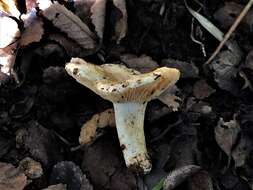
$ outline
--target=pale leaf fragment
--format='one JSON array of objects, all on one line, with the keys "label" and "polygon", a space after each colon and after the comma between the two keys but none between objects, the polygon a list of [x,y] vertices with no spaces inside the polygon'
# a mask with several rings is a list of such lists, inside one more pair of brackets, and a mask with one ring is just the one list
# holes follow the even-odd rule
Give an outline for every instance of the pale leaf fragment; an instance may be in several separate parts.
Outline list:
[{"label": "pale leaf fragment", "polygon": [[82,126],[79,139],[80,144],[83,145],[88,143],[92,141],[96,135],[96,132],[97,128],[103,128],[107,126],[109,126],[114,127],[115,125],[114,111],[112,109],[108,109],[98,114],[96,114],[87,122]]},{"label": "pale leaf fragment", "polygon": [[43,10],[43,15],[49,20],[58,28],[64,32],[72,39],[76,41],[79,45],[85,49],[95,49],[96,45],[95,39],[95,35],[91,32],[87,25],[81,21],[79,17],[78,17],[70,11],[63,6],[58,3],[55,3]]},{"label": "pale leaf fragment", "polygon": [[127,32],[127,17],[126,4],[125,0],[113,0],[113,3],[117,9],[121,12],[121,14],[119,18],[120,19],[117,19],[115,27],[115,34],[117,41],[118,44],[122,38],[123,39],[125,36]]},{"label": "pale leaf fragment", "polygon": [[0,17],[0,48],[4,48],[17,40],[20,36],[20,30],[19,32],[18,24],[14,20],[9,17],[8,17],[2,16],[4,17]]},{"label": "pale leaf fragment", "polygon": [[14,20],[8,17],[0,17],[0,71],[8,75],[10,75],[12,69],[15,61],[16,55],[15,51],[18,45],[18,41],[17,40],[20,36],[20,32],[17,24]]},{"label": "pale leaf fragment", "polygon": [[173,87],[168,89],[163,92],[158,98],[159,100],[165,104],[170,108],[173,110],[171,111],[178,111],[179,107],[180,107],[180,103],[178,103],[182,100],[181,99],[175,95],[176,91],[178,90],[176,86]]},{"label": "pale leaf fragment", "polygon": [[44,35],[43,23],[41,19],[36,19],[26,28],[25,29],[21,36],[20,43],[21,46],[25,46],[31,43],[35,42],[39,42],[41,40],[43,33]]},{"label": "pale leaf fragment", "polygon": [[104,28],[105,20],[106,4],[107,1],[105,0],[95,0],[92,6],[91,7],[91,18],[93,25],[94,23],[95,29],[96,31],[98,36],[102,39],[103,38]]}]

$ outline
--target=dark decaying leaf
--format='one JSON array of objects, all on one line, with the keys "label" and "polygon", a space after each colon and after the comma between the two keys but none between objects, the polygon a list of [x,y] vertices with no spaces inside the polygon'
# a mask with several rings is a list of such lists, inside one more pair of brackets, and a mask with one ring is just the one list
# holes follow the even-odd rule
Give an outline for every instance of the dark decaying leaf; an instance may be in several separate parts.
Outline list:
[{"label": "dark decaying leaf", "polygon": [[166,59],[162,60],[161,66],[165,66],[169,67],[176,68],[180,71],[180,78],[197,78],[199,74],[199,69],[193,64],[195,63],[190,63],[182,61],[171,59]]},{"label": "dark decaying leaf", "polygon": [[81,46],[76,43],[72,40],[68,38],[61,34],[55,33],[56,34],[51,34],[49,35],[49,39],[54,41],[60,44],[65,50],[67,54],[71,57],[78,57],[86,55],[82,48],[81,47]]},{"label": "dark decaying leaf", "polygon": [[[216,11],[214,15],[214,18],[218,21],[222,28],[227,29],[233,24],[236,18],[236,16],[238,16],[243,9],[245,7],[241,4],[239,4],[235,2],[225,2],[225,5]],[[253,12],[251,9],[245,16],[241,23],[241,24],[249,26],[248,27],[248,28],[252,27],[253,22],[252,15],[253,17]]]},{"label": "dark decaying leaf", "polygon": [[216,141],[222,150],[230,157],[231,155],[232,149],[235,144],[238,137],[238,135],[241,129],[238,123],[235,119],[228,122],[224,122],[222,118],[221,118],[218,123],[218,124],[215,128],[215,137]]},{"label": "dark decaying leaf", "polygon": [[27,181],[25,174],[18,169],[13,166],[13,165],[6,163],[0,162],[0,189],[3,190],[23,190],[26,185]]},{"label": "dark decaying leaf", "polygon": [[242,133],[240,140],[234,149],[233,148],[232,154],[232,158],[233,158],[235,162],[235,166],[237,167],[241,167],[245,165],[249,156],[252,151],[252,146],[251,137]]},{"label": "dark decaying leaf", "polygon": [[251,50],[248,54],[246,58],[245,63],[243,66],[243,67],[251,70],[252,72],[253,70],[253,50]]},{"label": "dark decaying leaf", "polygon": [[204,99],[208,97],[213,93],[216,91],[213,88],[207,84],[206,80],[203,79],[198,81],[194,84],[193,88],[193,92],[194,96],[198,99]]},{"label": "dark decaying leaf", "polygon": [[188,166],[184,166],[177,168],[170,173],[165,179],[164,181],[163,188],[165,190],[172,190],[184,181],[189,177],[201,170],[201,167],[194,165],[186,165]]},{"label": "dark decaying leaf", "polygon": [[[14,143],[13,144],[13,139],[8,139],[2,136],[0,136],[0,151],[1,149],[0,154],[0,158],[2,158],[5,154],[9,153],[8,152],[11,148]],[[0,115],[0,119],[2,119],[1,117]],[[1,121],[0,123],[1,125]]]},{"label": "dark decaying leaf", "polygon": [[[152,169],[150,173],[149,174],[144,176],[144,181],[147,186],[148,189],[152,189],[153,190],[152,187],[154,187],[160,180],[165,177],[167,173],[163,169],[169,157],[170,149],[169,145],[166,143],[162,144],[157,145],[159,146],[155,146],[155,152],[153,157],[152,158],[154,164]],[[162,187],[162,184],[161,185]]]},{"label": "dark decaying leaf", "polygon": [[55,185],[52,185],[44,189],[41,190],[67,190],[67,185],[63,184],[59,184]]},{"label": "dark decaying leaf", "polygon": [[43,16],[47,18],[48,20],[52,21],[53,25],[55,26],[64,32],[72,39],[76,41],[82,48],[87,49],[95,49],[96,47],[95,36],[90,30],[87,25],[80,20],[77,16],[67,9],[62,5],[58,3],[54,3],[54,4],[49,5],[49,7],[43,8],[41,6]]},{"label": "dark decaying leaf", "polygon": [[56,141],[55,137],[52,132],[42,126],[38,123],[34,121],[30,121],[27,125],[27,128],[23,128],[18,130],[16,134],[16,145],[18,148],[22,148],[30,153],[31,156],[35,159],[42,163],[44,167],[48,168],[57,162],[62,160],[62,157],[58,143]]},{"label": "dark decaying leaf", "polygon": [[124,158],[122,157],[121,150],[118,143],[118,139],[113,137],[118,136],[114,133],[112,134],[107,134],[103,136],[98,139],[91,145],[85,148],[83,159],[82,169],[88,173],[90,177],[91,181],[95,189],[118,189],[122,190],[137,189],[137,182],[134,174],[129,171],[126,167],[124,162]]},{"label": "dark decaying leaf", "polygon": [[238,68],[237,68],[240,62],[242,57],[242,53],[240,49],[237,44],[233,41],[233,52],[229,50],[226,50],[219,53],[216,57],[209,65],[209,67],[213,70],[214,78],[218,85],[221,89],[226,90],[235,95],[239,92],[240,86],[238,82],[237,74],[238,72]]},{"label": "dark decaying leaf", "polygon": [[213,186],[211,177],[207,171],[202,170],[198,172],[189,178],[189,189],[192,190],[212,190],[214,189]]},{"label": "dark decaying leaf", "polygon": [[82,172],[80,168],[74,163],[70,161],[64,161],[56,164],[53,168],[50,179],[50,183],[52,184],[56,184],[60,183],[68,185],[67,186],[68,190],[93,190],[93,188],[89,183],[86,177]]}]

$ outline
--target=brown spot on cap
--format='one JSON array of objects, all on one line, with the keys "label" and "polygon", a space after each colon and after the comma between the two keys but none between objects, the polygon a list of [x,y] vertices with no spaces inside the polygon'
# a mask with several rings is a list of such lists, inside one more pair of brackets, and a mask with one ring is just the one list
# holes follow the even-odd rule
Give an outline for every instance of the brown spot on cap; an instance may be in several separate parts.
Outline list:
[{"label": "brown spot on cap", "polygon": [[73,70],[73,74],[76,75],[78,72],[78,68],[74,68]]},{"label": "brown spot on cap", "polygon": [[126,149],[126,147],[123,143],[120,147],[122,151]]}]

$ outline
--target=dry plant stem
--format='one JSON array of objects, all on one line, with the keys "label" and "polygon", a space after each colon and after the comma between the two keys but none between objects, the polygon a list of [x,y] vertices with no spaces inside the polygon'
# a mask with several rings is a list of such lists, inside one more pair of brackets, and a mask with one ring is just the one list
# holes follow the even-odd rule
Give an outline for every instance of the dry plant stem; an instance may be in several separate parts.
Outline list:
[{"label": "dry plant stem", "polygon": [[220,43],[219,45],[209,59],[208,59],[206,63],[208,64],[209,63],[213,60],[220,51],[231,35],[240,23],[241,21],[247,13],[252,5],[253,4],[253,0],[250,0],[248,3],[236,19],[235,21],[228,31],[225,35],[223,39]]},{"label": "dry plant stem", "polygon": [[128,103],[114,103],[115,117],[117,131],[120,143],[123,153],[124,157],[127,167],[132,168],[137,171],[143,172],[145,174],[149,173],[152,167],[152,165],[147,152],[145,140],[144,129],[144,116],[147,103],[136,102]]}]

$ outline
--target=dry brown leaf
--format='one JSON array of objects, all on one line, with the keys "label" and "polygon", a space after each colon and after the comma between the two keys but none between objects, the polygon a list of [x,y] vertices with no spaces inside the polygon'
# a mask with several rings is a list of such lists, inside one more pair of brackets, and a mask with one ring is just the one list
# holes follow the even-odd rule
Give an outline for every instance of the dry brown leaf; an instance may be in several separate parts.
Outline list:
[{"label": "dry brown leaf", "polygon": [[91,14],[92,23],[94,24],[95,28],[96,31],[98,36],[102,39],[103,38],[104,28],[105,20],[106,4],[107,1],[105,0],[95,0],[92,6],[91,7]]},{"label": "dry brown leaf", "polygon": [[27,181],[27,179],[24,173],[23,173],[12,165],[7,163],[0,162],[0,189],[3,190],[23,190],[26,185]]},{"label": "dry brown leaf", "polygon": [[141,55],[140,57],[135,56],[137,55],[130,54],[126,54],[121,56],[120,57],[121,61],[128,67],[129,67],[138,71],[142,73],[146,73],[154,70],[160,66],[150,57],[145,55]]},{"label": "dry brown leaf", "polygon": [[114,111],[112,109],[108,109],[103,112],[96,114],[87,122],[82,126],[79,139],[80,144],[83,145],[88,143],[92,141],[96,135],[96,132],[97,128],[103,128],[107,126],[109,126],[114,127],[115,125]]},{"label": "dry brown leaf", "polygon": [[46,8],[44,6],[44,9],[40,7],[43,11],[43,15],[49,20],[58,28],[64,32],[72,39],[76,41],[79,45],[85,49],[95,49],[96,45],[95,39],[95,35],[91,32],[87,25],[81,21],[79,17],[78,17],[70,11],[63,6],[58,3],[55,3]]},{"label": "dry brown leaf", "polygon": [[43,33],[44,35],[43,23],[41,19],[35,19],[28,27],[27,26],[21,36],[20,43],[21,46],[25,46],[31,43],[35,42],[39,42],[41,40]]},{"label": "dry brown leaf", "polygon": [[127,17],[126,4],[125,0],[113,0],[113,3],[115,6],[120,12],[121,13],[119,17],[116,22],[115,29],[115,36],[117,40],[117,43],[119,43],[121,39],[123,39],[125,36],[127,32]]},{"label": "dry brown leaf", "polygon": [[222,150],[223,150],[230,158],[232,149],[235,144],[238,137],[238,135],[240,131],[240,127],[237,121],[234,119],[228,122],[224,122],[222,118],[221,118],[218,123],[218,124],[215,128],[215,137],[216,141]]}]

